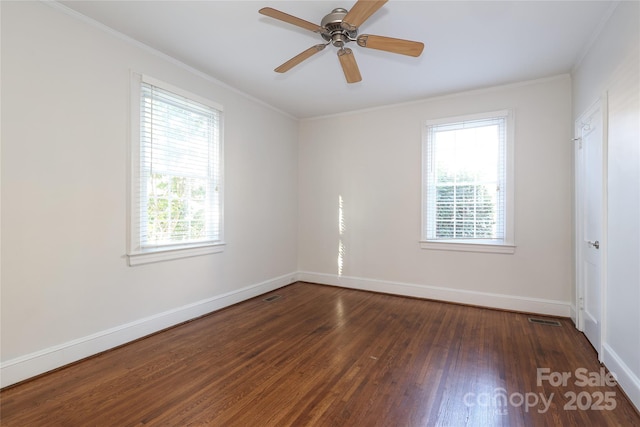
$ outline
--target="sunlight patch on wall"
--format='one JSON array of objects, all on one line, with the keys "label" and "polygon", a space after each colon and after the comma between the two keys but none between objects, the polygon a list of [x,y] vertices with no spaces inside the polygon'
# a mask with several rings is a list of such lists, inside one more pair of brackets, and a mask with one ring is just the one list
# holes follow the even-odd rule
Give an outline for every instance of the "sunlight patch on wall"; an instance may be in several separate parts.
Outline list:
[{"label": "sunlight patch on wall", "polygon": [[339,194],[338,201],[338,229],[339,235],[338,250],[337,265],[338,269],[337,273],[340,278],[343,273],[344,258],[345,252],[345,246],[343,242],[343,237],[345,230],[344,212],[343,209],[344,208],[342,196]]}]

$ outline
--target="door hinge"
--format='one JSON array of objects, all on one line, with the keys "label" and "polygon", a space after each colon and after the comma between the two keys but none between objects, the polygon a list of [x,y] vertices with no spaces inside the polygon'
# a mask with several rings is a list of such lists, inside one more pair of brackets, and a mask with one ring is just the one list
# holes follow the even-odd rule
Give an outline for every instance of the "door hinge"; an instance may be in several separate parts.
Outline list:
[{"label": "door hinge", "polygon": [[579,308],[580,310],[584,310],[584,299],[585,298],[581,297],[579,299]]}]

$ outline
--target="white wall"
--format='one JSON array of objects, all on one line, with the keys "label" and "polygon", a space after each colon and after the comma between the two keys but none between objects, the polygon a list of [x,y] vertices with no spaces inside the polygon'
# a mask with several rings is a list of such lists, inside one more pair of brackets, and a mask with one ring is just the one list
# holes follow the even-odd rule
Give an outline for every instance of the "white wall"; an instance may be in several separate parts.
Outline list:
[{"label": "white wall", "polygon": [[[289,283],[295,277],[297,242],[297,121],[170,59],[39,2],[2,2],[2,98],[1,231],[2,239],[1,284],[2,387],[6,385],[189,318]],[[129,72],[133,69],[218,102],[225,108],[225,237],[228,244],[224,253],[134,267],[127,267],[126,244],[129,102]]]},{"label": "white wall", "polygon": [[574,120],[592,103],[602,96],[608,99],[608,220],[606,225],[608,241],[605,247],[608,271],[605,289],[605,307],[603,319],[603,362],[618,375],[619,381],[636,406],[640,407],[640,138],[640,2],[621,2],[578,67],[573,74]]},{"label": "white wall", "polygon": [[[331,117],[301,121],[299,156],[299,268],[303,279],[373,290],[513,309],[568,316],[572,277],[572,207],[571,81],[568,75],[543,80],[471,92],[409,104]],[[421,166],[421,133],[424,120],[506,109],[515,111],[515,225],[516,253],[511,255],[425,250],[420,248]],[[345,231],[340,237],[338,228],[338,198],[342,196]],[[337,261],[340,240],[344,245],[342,277],[338,275]]]}]

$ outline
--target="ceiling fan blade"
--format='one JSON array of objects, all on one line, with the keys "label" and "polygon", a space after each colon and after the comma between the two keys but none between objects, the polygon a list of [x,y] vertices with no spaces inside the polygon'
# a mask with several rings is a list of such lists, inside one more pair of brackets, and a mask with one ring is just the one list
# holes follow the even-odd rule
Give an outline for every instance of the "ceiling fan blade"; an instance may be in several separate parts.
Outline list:
[{"label": "ceiling fan blade", "polygon": [[326,30],[318,25],[317,25],[310,22],[269,7],[265,7],[261,9],[260,8],[259,13],[272,18],[277,19],[302,28],[315,32],[322,33]]},{"label": "ceiling fan blade", "polygon": [[351,31],[355,30],[388,1],[386,0],[358,0],[343,19],[341,24],[344,29]]},{"label": "ceiling fan blade", "polygon": [[359,35],[357,39],[357,44],[362,47],[380,50],[416,57],[420,56],[425,45],[421,42],[413,41],[382,36],[370,35]]},{"label": "ceiling fan blade", "polygon": [[305,60],[324,49],[326,45],[322,44],[318,44],[310,48],[295,56],[278,67],[274,71],[280,73],[284,73]]},{"label": "ceiling fan blade", "polygon": [[348,83],[355,83],[361,81],[362,79],[361,75],[352,50],[348,48],[338,50],[338,56],[346,79]]}]

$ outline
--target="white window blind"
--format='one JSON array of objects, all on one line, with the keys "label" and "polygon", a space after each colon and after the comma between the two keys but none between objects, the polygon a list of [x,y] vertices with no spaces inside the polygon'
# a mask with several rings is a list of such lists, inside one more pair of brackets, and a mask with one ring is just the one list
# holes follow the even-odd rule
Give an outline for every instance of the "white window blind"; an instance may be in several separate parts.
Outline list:
[{"label": "white window blind", "polygon": [[507,138],[508,111],[492,114],[427,123],[423,164],[423,241],[434,241],[499,244],[507,242]]},{"label": "white window blind", "polygon": [[139,163],[134,167],[132,231],[134,235],[131,253],[170,250],[220,243],[222,238],[222,207],[221,110],[143,80],[139,84],[139,140],[137,158]]}]

